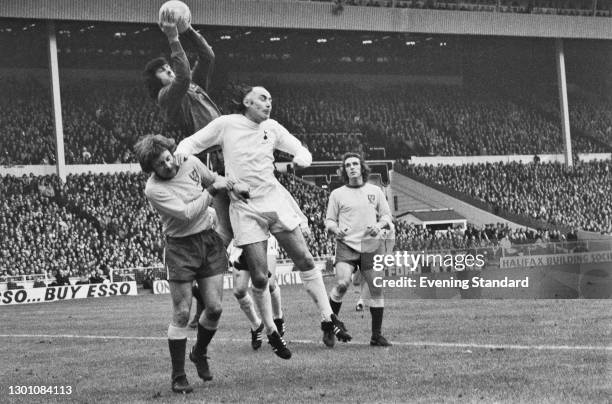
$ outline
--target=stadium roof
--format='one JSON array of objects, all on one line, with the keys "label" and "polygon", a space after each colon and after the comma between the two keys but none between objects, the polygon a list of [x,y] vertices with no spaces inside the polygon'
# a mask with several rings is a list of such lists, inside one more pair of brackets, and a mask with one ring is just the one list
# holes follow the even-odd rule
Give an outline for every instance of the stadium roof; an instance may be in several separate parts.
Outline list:
[{"label": "stadium roof", "polygon": [[[472,35],[559,38],[612,39],[612,25],[609,17],[591,17],[462,11],[448,11],[346,6],[341,14],[332,14],[332,2],[308,2],[293,0],[198,0],[186,1],[190,6],[194,23],[204,25],[256,27],[400,32]],[[0,17],[57,20],[102,21],[140,23],[156,23],[161,1],[157,0],[2,0],[0,4]]]}]

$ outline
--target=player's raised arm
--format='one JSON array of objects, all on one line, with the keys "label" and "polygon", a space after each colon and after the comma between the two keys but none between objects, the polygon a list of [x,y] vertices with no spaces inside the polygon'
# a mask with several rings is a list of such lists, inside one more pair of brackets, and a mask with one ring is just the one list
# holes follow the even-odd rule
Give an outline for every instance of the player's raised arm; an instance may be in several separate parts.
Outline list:
[{"label": "player's raised arm", "polygon": [[210,83],[212,74],[214,69],[215,55],[212,48],[203,36],[197,32],[192,26],[186,31],[182,35],[190,40],[194,44],[198,56],[198,60],[192,71],[192,81],[208,92],[208,88]]},{"label": "player's raised arm", "polygon": [[174,155],[178,158],[199,153],[213,146],[220,145],[222,140],[224,124],[224,117],[219,117],[214,120],[204,127],[192,135],[182,140],[178,145]]},{"label": "player's raised arm", "polygon": [[274,147],[279,150],[290,154],[294,156],[293,163],[300,167],[306,168],[312,164],[312,154],[302,144],[297,138],[292,135],[280,124],[276,123],[277,126],[278,136]]},{"label": "player's raised arm", "polygon": [[[168,109],[175,109],[180,107],[182,99],[187,92],[191,79],[190,65],[185,52],[179,40],[179,36],[176,24],[168,23],[163,23],[159,26],[168,39],[171,50],[171,59],[170,63],[172,68],[172,74],[167,73],[172,77],[166,81],[170,82],[168,85],[162,77],[162,84],[165,86],[159,91],[158,100],[159,105]],[[166,72],[161,72],[162,75]]]}]

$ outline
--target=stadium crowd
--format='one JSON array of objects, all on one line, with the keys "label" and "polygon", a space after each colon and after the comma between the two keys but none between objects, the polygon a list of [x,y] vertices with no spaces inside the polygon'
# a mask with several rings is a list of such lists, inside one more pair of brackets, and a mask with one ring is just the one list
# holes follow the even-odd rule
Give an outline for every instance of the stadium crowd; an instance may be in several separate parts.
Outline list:
[{"label": "stadium crowd", "polygon": [[[61,284],[67,278],[79,277],[83,283],[109,276],[110,269],[159,266],[163,247],[159,220],[144,198],[143,191],[146,175],[130,173],[69,175],[65,185],[60,185],[56,176],[4,176],[0,177],[0,233],[5,234],[0,243],[0,280],[12,276],[43,274]],[[516,229],[500,224],[491,224],[480,228],[469,224],[466,230],[449,228],[447,232],[434,232],[416,225],[397,221],[396,226],[396,249],[409,250],[488,247],[506,242],[517,244],[566,240],[558,231]],[[292,194],[308,219],[312,234],[307,241],[314,256],[323,258],[334,254],[334,244],[324,231],[324,219],[329,192],[304,182],[289,174],[278,174],[279,180]],[[591,224],[600,216],[603,224],[610,223],[610,192],[605,205],[595,198],[607,198],[602,193],[588,192],[586,198],[574,198],[583,208],[590,200],[595,206],[607,206],[601,215],[583,223]],[[545,169],[542,174],[549,179],[537,191],[525,184],[525,190],[532,190],[531,198],[540,197],[539,204],[545,204],[548,197],[547,186],[560,185],[554,169]],[[576,185],[599,169],[597,178],[610,180],[610,174],[599,175],[610,164],[580,168],[580,176],[571,177]],[[446,178],[464,178],[466,183],[471,181],[458,170]],[[587,217],[594,214],[595,208],[584,211]],[[490,189],[504,189],[499,182]],[[515,205],[529,199],[522,195]],[[483,189],[489,185],[481,181]],[[549,214],[549,218],[563,217]],[[281,258],[286,258],[286,254],[281,252]],[[415,170],[420,176],[423,171]]]},{"label": "stadium crowd", "polygon": [[596,100],[588,100],[584,98],[576,97],[571,98],[570,121],[577,127],[612,147],[612,102],[600,99]]},{"label": "stadium crowd", "polygon": [[[604,91],[600,94],[593,92],[576,90],[568,94],[568,106],[570,123],[573,129],[572,134],[573,137],[578,130],[607,146],[608,151],[612,149],[612,103],[610,99]],[[537,108],[557,120],[561,118],[558,103],[552,101],[554,98],[551,87],[550,88],[536,89],[530,93],[529,102]],[[520,97],[519,93],[515,97]]]},{"label": "stadium crowd", "polygon": [[336,13],[340,12],[343,6],[388,7],[445,10],[499,12],[541,14],[553,14],[579,16],[611,16],[612,2],[605,0],[585,0],[581,1],[567,0],[556,1],[550,0],[459,0],[455,1],[447,0],[442,1],[432,0],[311,0],[316,1],[336,2]]},{"label": "stadium crowd", "polygon": [[607,161],[584,163],[579,161],[573,168],[557,163],[544,164],[536,163],[523,164],[517,163],[475,164],[459,166],[417,166],[409,164],[405,161],[398,161],[395,167],[398,172],[413,176],[421,177],[471,196],[489,204],[494,208],[547,222],[584,230],[612,234],[612,163]]},{"label": "stadium crowd", "polygon": [[[280,101],[275,113],[280,121],[286,123],[288,129],[299,136],[303,133],[348,132],[362,132],[364,148],[379,146],[387,149],[387,157],[400,158],[409,155],[482,155],[556,153],[562,152],[561,131],[560,126],[547,120],[527,106],[516,104],[503,97],[453,86],[405,85],[364,90],[350,85],[331,84],[327,85],[313,84],[271,87],[271,91]],[[573,141],[574,150],[582,152],[598,152],[606,150],[586,139],[574,136]],[[311,136],[304,139],[310,148],[319,150],[319,144],[308,144],[318,138]],[[327,146],[325,152],[335,148]]]},{"label": "stadium crowd", "polygon": [[[317,160],[335,159],[348,150],[368,154],[372,148],[385,148],[387,158],[400,158],[410,155],[480,155],[561,153],[561,128],[526,106],[519,105],[501,97],[451,86],[406,85],[368,90],[345,84],[321,84],[284,85],[272,82],[268,87],[278,101],[275,105],[274,116],[307,145]],[[63,91],[65,154],[67,164],[114,163],[135,162],[129,148],[144,133],[163,133],[180,141],[186,134],[163,125],[152,102],[141,87],[116,81],[91,80],[66,85]],[[0,121],[0,165],[21,164],[53,164],[55,159],[55,143],[49,98],[41,95],[41,86],[34,80],[24,83],[2,83],[3,94],[0,100],[3,117]],[[608,113],[602,108],[596,117],[587,115],[588,108],[581,108],[571,116],[582,125],[596,120],[605,128],[597,128],[598,134],[611,131],[606,120],[597,120]],[[574,152],[603,152],[605,148],[583,137],[573,136]]]},{"label": "stadium crowd", "polygon": [[532,230],[524,228],[512,228],[502,223],[493,223],[480,227],[468,223],[466,228],[456,227],[450,227],[441,232],[433,232],[421,226],[396,220],[396,241],[395,250],[406,251],[432,251],[452,249],[483,248],[500,245],[505,246],[536,243],[561,242],[573,239],[574,234],[564,234],[557,230],[542,229]]},{"label": "stadium crowd", "polygon": [[113,268],[126,267],[146,267],[158,264],[162,249],[161,225],[143,196],[146,177],[144,174],[119,173],[114,175],[100,174],[69,175],[64,190],[64,194],[68,202],[77,206],[83,212],[91,216],[101,228],[107,243],[113,246],[99,257],[100,261]]},{"label": "stadium crowd", "polygon": [[0,232],[3,236],[0,249],[0,276],[32,275],[46,273],[52,278],[64,276],[80,276],[92,274],[99,269],[99,258],[109,246],[104,243],[103,234],[86,218],[73,211],[67,204],[57,203],[58,178],[54,176],[37,177],[31,176],[24,176],[20,178],[9,176],[2,176],[0,186],[0,203],[2,207],[0,217]]}]

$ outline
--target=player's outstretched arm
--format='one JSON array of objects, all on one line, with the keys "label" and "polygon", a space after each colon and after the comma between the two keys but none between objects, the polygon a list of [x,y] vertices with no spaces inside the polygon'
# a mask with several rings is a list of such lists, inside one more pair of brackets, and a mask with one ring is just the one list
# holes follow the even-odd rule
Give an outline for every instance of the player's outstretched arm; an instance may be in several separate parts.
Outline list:
[{"label": "player's outstretched arm", "polygon": [[276,123],[277,127],[278,136],[274,147],[279,150],[290,154],[294,156],[293,161],[294,164],[301,168],[309,167],[312,163],[312,154],[302,144],[297,138],[292,135],[280,124]]},{"label": "player's outstretched arm", "polygon": [[226,117],[222,116],[215,119],[192,135],[182,140],[178,145],[174,153],[175,159],[184,159],[185,156],[197,154],[213,146],[220,145],[222,141],[222,136]]},{"label": "player's outstretched arm", "polygon": [[187,92],[191,79],[190,65],[186,54],[179,40],[178,30],[176,24],[172,23],[163,23],[159,26],[168,39],[171,50],[171,66],[176,76],[170,85],[163,88],[160,92],[158,99],[160,106],[171,109],[180,107],[182,98]]},{"label": "player's outstretched arm", "polygon": [[192,72],[192,81],[208,92],[208,88],[210,84],[212,75],[214,69],[215,55],[212,48],[208,43],[205,38],[192,27],[191,27],[186,31],[182,35],[190,40],[194,44],[198,56],[198,60]]}]

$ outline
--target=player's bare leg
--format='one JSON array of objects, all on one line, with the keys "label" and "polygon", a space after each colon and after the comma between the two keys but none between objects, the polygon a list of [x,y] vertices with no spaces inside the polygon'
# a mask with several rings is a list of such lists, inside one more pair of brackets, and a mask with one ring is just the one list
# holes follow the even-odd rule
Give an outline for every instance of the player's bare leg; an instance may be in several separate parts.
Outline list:
[{"label": "player's bare leg", "polygon": [[197,283],[194,283],[192,289],[192,294],[193,298],[192,305],[192,311],[195,309],[194,315],[192,319],[188,324],[189,328],[197,329],[197,325],[200,317],[204,309],[204,305],[198,288]]},{"label": "player's bare leg", "polygon": [[338,315],[341,307],[343,298],[350,286],[351,282],[351,277],[355,266],[345,262],[338,262],[335,266],[336,274],[335,278],[336,282],[329,295],[330,305],[334,313]]},{"label": "player's bare leg", "polygon": [[354,274],[359,276],[360,282],[358,286],[359,288],[359,298],[356,305],[356,311],[363,311],[367,302],[369,304],[371,297],[369,290],[369,287],[366,281],[361,277],[361,271],[358,271]]},{"label": "player's bare leg", "polygon": [[298,226],[294,230],[275,233],[274,235],[277,239],[279,243],[285,250],[296,266],[301,272],[301,278],[307,292],[311,297],[319,309],[322,321],[321,326],[324,333],[323,340],[327,346],[332,347],[335,342],[335,337],[344,342],[350,341],[352,338],[348,333],[344,325],[333,312],[329,302],[322,276],[321,271],[315,267],[313,258],[307,247],[306,241]]},{"label": "player's bare leg", "polygon": [[199,377],[205,381],[212,380],[212,376],[210,372],[208,364],[207,347],[214,336],[218,326],[219,319],[222,313],[223,273],[198,280],[198,285],[205,309],[199,319],[197,339],[195,344],[190,353],[190,360],[195,364]]},{"label": "player's bare leg", "polygon": [[188,331],[187,325],[191,306],[192,294],[192,282],[187,282],[169,281],[169,285],[173,307],[173,314],[171,323],[168,328],[168,340],[172,366],[172,391],[179,393],[189,393],[193,391],[187,380],[185,370],[185,360],[186,346]]},{"label": "player's bare leg", "polygon": [[271,299],[268,282],[267,247],[267,240],[258,242],[241,246],[245,255],[247,265],[251,276],[253,295],[254,301],[260,312],[269,342],[272,346],[274,353],[278,356],[284,359],[290,359],[291,353],[287,347],[285,342],[279,334],[274,323],[271,304]]}]

